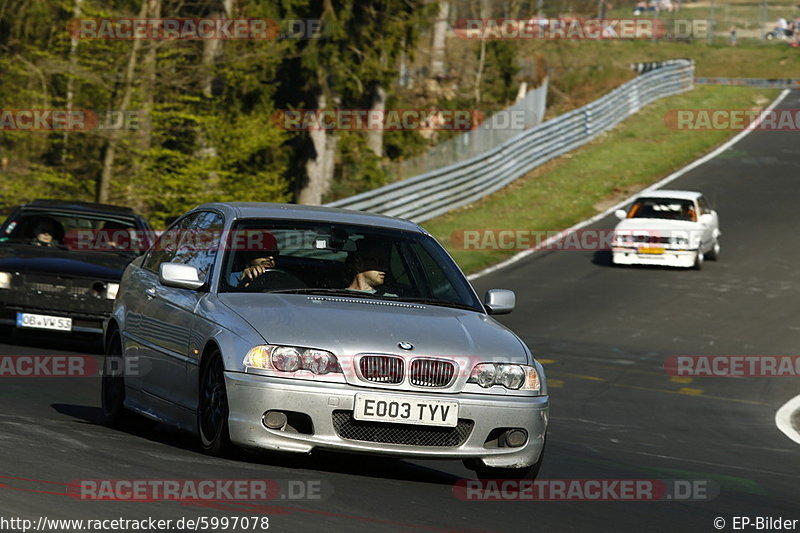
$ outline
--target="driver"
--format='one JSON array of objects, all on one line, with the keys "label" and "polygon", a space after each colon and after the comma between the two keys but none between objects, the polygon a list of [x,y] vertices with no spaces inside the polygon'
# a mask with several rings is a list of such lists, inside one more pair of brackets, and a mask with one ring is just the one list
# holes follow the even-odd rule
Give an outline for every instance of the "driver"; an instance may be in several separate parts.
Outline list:
[{"label": "driver", "polygon": [[258,277],[262,275],[270,269],[276,268],[276,260],[279,255],[279,251],[277,245],[277,241],[271,233],[264,232],[264,241],[260,250],[249,252],[243,252],[250,256],[238,280],[238,288],[246,288],[252,284]]},{"label": "driver", "polygon": [[31,241],[31,244],[38,246],[50,247],[57,246],[63,234],[63,230],[59,222],[49,217],[43,217],[38,220],[33,232],[34,237]]}]

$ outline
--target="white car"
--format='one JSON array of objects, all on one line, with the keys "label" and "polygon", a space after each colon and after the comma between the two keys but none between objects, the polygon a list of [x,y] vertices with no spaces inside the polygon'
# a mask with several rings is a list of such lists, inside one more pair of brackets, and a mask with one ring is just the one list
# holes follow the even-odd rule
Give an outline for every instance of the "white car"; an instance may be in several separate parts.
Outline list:
[{"label": "white car", "polygon": [[615,214],[621,220],[616,226],[612,249],[613,264],[624,265],[657,265],[700,269],[704,259],[718,260],[720,249],[719,239],[720,235],[718,215],[700,192],[669,190],[659,190],[643,193],[637,197],[627,210],[619,209]]}]

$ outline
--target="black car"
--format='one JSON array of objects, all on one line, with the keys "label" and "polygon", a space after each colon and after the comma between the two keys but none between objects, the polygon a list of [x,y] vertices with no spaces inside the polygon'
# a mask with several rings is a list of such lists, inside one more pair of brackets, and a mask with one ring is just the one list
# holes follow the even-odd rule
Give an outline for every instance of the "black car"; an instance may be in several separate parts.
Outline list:
[{"label": "black car", "polygon": [[13,326],[21,329],[44,330],[101,334],[103,322],[110,314],[122,274],[126,266],[149,247],[153,233],[147,221],[129,208],[93,203],[51,200],[37,200],[15,209],[0,228],[0,326]]}]

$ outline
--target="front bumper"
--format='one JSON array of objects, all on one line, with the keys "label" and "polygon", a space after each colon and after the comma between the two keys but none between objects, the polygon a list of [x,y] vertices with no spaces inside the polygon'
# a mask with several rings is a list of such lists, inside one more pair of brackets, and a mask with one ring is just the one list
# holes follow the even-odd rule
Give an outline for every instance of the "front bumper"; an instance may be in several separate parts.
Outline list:
[{"label": "front bumper", "polygon": [[[337,433],[334,416],[341,425],[343,412],[353,413],[355,393],[375,392],[382,394],[386,392],[344,384],[336,384],[260,376],[237,372],[226,372],[225,377],[229,407],[229,428],[231,441],[242,447],[307,454],[317,447],[362,453],[394,455],[420,458],[477,459],[487,467],[506,468],[522,468],[536,463],[542,451],[548,420],[549,396],[508,396],[473,394],[427,394],[419,392],[396,391],[392,393],[398,397],[424,398],[432,400],[456,400],[459,405],[459,420],[464,421],[462,429],[472,423],[471,428],[462,443],[454,446],[396,444],[343,438]],[[269,410],[285,411],[304,414],[311,420],[311,433],[301,433],[269,429],[261,423],[263,414]],[[505,428],[521,428],[527,432],[528,440],[522,447],[498,447],[490,437]],[[393,431],[413,431],[421,426],[385,423],[369,423]],[[421,430],[426,432],[443,431],[449,428]]]},{"label": "front bumper", "polygon": [[662,254],[640,254],[636,248],[628,248],[614,247],[612,250],[612,259],[614,264],[625,265],[653,265],[686,268],[690,268],[694,266],[697,255],[697,250],[674,250],[666,248]]}]

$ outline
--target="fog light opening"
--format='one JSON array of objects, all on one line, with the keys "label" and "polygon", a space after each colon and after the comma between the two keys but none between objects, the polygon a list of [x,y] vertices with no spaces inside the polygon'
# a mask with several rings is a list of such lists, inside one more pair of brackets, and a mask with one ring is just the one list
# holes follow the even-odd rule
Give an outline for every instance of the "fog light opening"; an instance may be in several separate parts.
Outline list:
[{"label": "fog light opening", "polygon": [[282,412],[278,411],[267,411],[262,417],[262,421],[263,425],[269,429],[278,430],[283,429],[286,425],[288,420],[286,414]]},{"label": "fog light opening", "polygon": [[509,447],[520,447],[524,445],[527,441],[528,436],[526,430],[517,429],[513,429],[508,431],[504,434],[505,445]]}]

